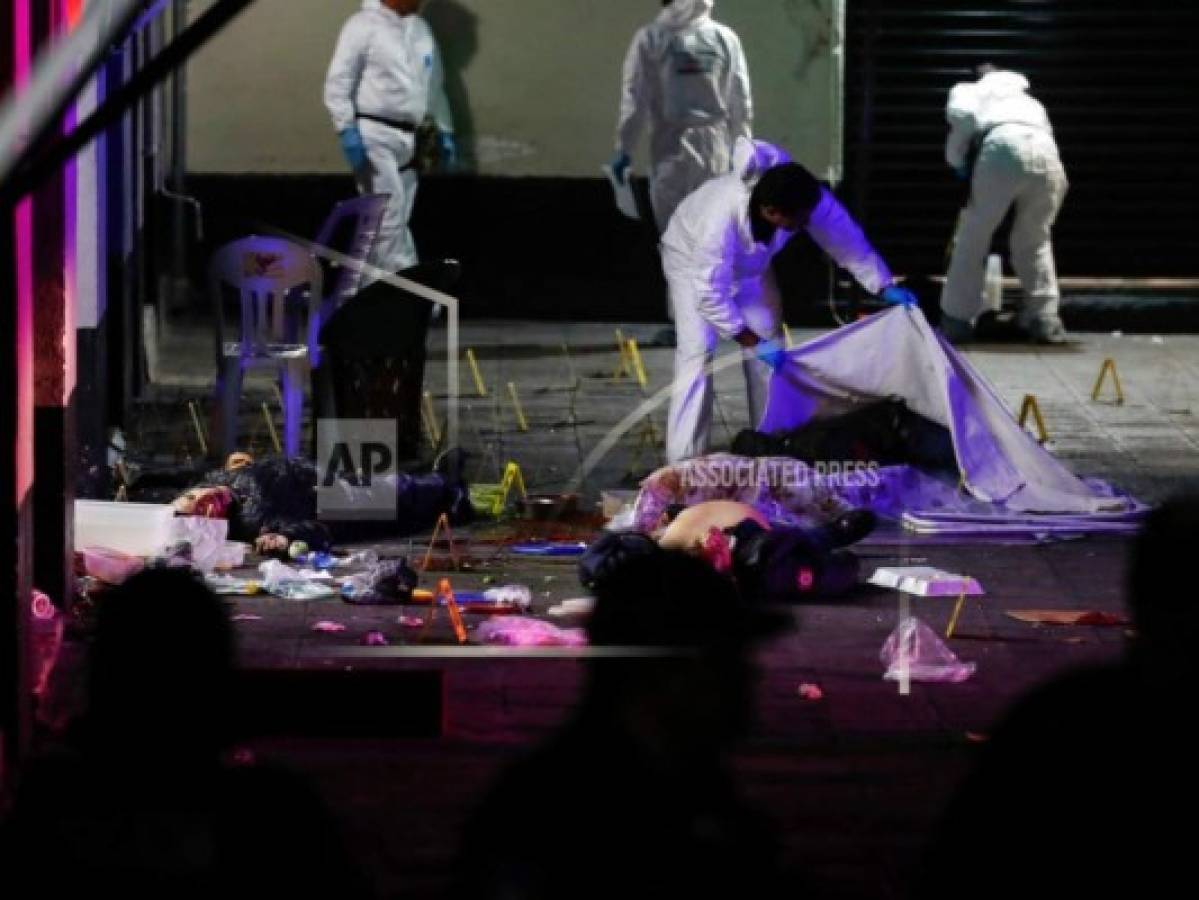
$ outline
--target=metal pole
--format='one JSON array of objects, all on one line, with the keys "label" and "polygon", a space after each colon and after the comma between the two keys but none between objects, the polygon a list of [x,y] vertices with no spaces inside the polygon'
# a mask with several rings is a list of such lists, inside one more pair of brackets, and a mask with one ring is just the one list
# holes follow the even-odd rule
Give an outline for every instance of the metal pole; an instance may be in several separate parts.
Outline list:
[{"label": "metal pole", "polygon": [[[171,191],[182,194],[186,167],[186,124],[185,65],[180,65],[173,71],[171,86]],[[172,277],[172,307],[179,308],[178,292],[188,279],[188,256],[185,209],[182,203],[176,202],[173,206],[172,226],[173,244]],[[187,13],[187,0],[173,0],[172,9],[171,32],[172,43],[178,39],[183,29]]]}]

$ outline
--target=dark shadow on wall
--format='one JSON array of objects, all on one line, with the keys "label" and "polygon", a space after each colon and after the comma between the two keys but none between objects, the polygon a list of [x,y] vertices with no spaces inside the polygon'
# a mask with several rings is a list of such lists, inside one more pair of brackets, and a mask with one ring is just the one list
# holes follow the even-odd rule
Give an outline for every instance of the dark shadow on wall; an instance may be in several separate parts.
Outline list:
[{"label": "dark shadow on wall", "polygon": [[455,132],[461,157],[459,164],[462,170],[474,172],[477,167],[473,115],[464,75],[478,48],[478,19],[475,13],[454,0],[430,0],[422,8],[421,15],[429,24],[435,36],[441,53],[445,75],[445,89],[454,119]]}]

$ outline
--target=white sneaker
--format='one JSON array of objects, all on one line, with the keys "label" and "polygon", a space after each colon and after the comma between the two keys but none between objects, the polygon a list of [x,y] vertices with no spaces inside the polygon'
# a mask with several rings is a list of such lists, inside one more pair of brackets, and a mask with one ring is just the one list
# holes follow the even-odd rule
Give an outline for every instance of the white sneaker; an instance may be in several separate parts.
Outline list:
[{"label": "white sneaker", "polygon": [[1051,318],[1039,318],[1031,321],[1026,327],[1033,343],[1051,345],[1060,345],[1068,342],[1068,336],[1061,319],[1055,316]]}]

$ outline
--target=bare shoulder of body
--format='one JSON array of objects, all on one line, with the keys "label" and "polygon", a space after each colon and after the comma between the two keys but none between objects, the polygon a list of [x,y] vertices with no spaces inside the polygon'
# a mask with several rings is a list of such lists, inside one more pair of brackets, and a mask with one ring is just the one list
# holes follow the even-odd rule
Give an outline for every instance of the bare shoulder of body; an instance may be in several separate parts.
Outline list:
[{"label": "bare shoulder of body", "polygon": [[665,549],[693,552],[702,546],[704,539],[711,528],[722,530],[733,527],[747,519],[752,519],[764,528],[769,529],[769,523],[763,515],[749,504],[728,500],[715,500],[703,502],[687,508],[668,525],[658,538],[659,545]]}]

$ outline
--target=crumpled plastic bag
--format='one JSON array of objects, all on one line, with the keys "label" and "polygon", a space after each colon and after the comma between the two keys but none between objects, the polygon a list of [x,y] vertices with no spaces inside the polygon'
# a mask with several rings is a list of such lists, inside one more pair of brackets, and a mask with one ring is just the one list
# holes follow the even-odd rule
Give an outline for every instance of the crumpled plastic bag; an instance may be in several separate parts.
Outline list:
[{"label": "crumpled plastic bag", "polygon": [[216,555],[214,566],[218,569],[229,569],[239,567],[245,564],[245,559],[249,549],[249,545],[242,542],[225,541],[222,548]]},{"label": "crumpled plastic bag", "polygon": [[961,661],[926,623],[914,616],[901,621],[885,642],[880,653],[880,659],[887,668],[883,677],[887,680],[899,681],[905,679],[922,682],[959,683],[968,679],[976,670],[976,663]]},{"label": "crumpled plastic bag", "polygon": [[191,548],[191,561],[202,572],[207,573],[212,571],[224,554],[229,524],[227,519],[198,516],[177,516],[173,521],[173,538],[177,541],[187,541]]},{"label": "crumpled plastic bag", "polygon": [[419,574],[408,565],[404,557],[378,561],[366,571],[342,580],[340,591],[343,601],[354,604],[372,605],[405,604],[411,602],[413,591],[419,582]]},{"label": "crumpled plastic bag", "polygon": [[303,600],[323,599],[334,595],[334,589],[329,585],[305,576],[305,573],[276,560],[269,560],[259,565],[259,570],[263,577],[263,586],[269,593],[286,599]]},{"label": "crumpled plastic bag", "polygon": [[536,646],[549,646],[582,647],[587,645],[586,634],[582,628],[564,629],[542,620],[517,616],[509,616],[489,620],[480,625],[477,632],[478,638],[483,644],[525,647]]},{"label": "crumpled plastic bag", "polygon": [[532,592],[527,586],[519,584],[508,584],[484,590],[483,595],[488,602],[501,606],[511,607],[522,610],[529,610],[532,605]]}]

